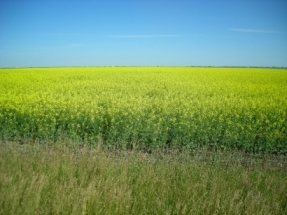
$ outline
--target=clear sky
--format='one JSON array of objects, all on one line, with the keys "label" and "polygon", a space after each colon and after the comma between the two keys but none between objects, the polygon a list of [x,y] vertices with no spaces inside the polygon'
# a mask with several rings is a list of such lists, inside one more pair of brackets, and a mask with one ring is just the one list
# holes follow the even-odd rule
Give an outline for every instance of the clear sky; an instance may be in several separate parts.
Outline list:
[{"label": "clear sky", "polygon": [[119,65],[142,66],[267,66],[287,67],[287,0],[187,0],[66,0],[0,0],[0,67],[91,66],[112,66]]}]

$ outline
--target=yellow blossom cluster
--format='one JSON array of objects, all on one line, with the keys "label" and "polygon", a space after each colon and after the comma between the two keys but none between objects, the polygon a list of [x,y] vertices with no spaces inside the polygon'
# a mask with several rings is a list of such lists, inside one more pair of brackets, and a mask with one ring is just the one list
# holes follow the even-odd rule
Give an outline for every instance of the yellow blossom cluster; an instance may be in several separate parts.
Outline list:
[{"label": "yellow blossom cluster", "polygon": [[44,68],[0,69],[0,134],[2,139],[51,139],[56,140],[64,136],[75,140],[93,144],[100,139],[107,145],[116,145],[122,147],[187,147],[195,149],[205,146],[223,149],[239,149],[258,152],[279,151],[287,151],[287,69],[237,68],[139,67],[101,67],[91,68]]}]

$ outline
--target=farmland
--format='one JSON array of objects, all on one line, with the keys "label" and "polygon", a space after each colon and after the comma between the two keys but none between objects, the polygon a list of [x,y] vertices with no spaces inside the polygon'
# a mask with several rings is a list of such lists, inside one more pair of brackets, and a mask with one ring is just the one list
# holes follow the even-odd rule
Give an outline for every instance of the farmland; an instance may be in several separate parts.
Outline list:
[{"label": "farmland", "polygon": [[183,148],[193,151],[204,147],[223,150],[239,150],[254,153],[287,153],[287,71],[278,69],[230,68],[210,68],[124,67],[116,68],[42,68],[0,69],[0,134],[2,140],[10,140],[22,142],[33,141],[43,142],[48,141],[56,141],[62,138],[69,138],[75,142],[94,145],[100,142],[108,146],[127,149],[138,148],[146,149],[167,148]]},{"label": "farmland", "polygon": [[254,214],[287,214],[287,156],[287,70],[277,69],[217,68],[118,67],[120,68],[44,68],[0,69],[0,214]]}]

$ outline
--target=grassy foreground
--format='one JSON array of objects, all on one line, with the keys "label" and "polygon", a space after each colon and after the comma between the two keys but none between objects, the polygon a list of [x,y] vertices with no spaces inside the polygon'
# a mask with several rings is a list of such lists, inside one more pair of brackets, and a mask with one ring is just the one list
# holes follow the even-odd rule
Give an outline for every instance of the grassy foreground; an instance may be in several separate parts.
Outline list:
[{"label": "grassy foreground", "polygon": [[28,144],[20,145],[16,143],[0,141],[0,214],[109,214],[287,214],[287,180],[286,157],[277,157],[275,162],[270,157],[265,159],[247,158],[242,154],[228,153],[210,153],[202,151],[192,155],[186,153],[173,151],[154,151],[150,154],[137,151],[122,151],[108,150],[102,145],[98,144],[97,147],[73,145],[67,141],[54,144]]}]

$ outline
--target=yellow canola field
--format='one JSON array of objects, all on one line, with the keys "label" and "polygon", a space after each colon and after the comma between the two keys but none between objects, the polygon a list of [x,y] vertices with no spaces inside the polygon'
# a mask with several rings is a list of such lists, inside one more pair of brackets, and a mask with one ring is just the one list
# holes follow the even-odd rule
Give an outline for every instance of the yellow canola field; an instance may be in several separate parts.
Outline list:
[{"label": "yellow canola field", "polygon": [[63,137],[69,138],[75,141],[94,144],[100,141],[104,144],[126,148],[139,147],[149,148],[166,147],[186,147],[192,149],[198,149],[204,146],[219,149],[237,149],[252,152],[269,152],[274,151],[281,153],[287,151],[287,69],[227,68],[190,68],[168,67],[98,67],[96,68],[41,68],[7,69],[0,69],[0,131],[1,139],[18,140],[56,140]]}]

